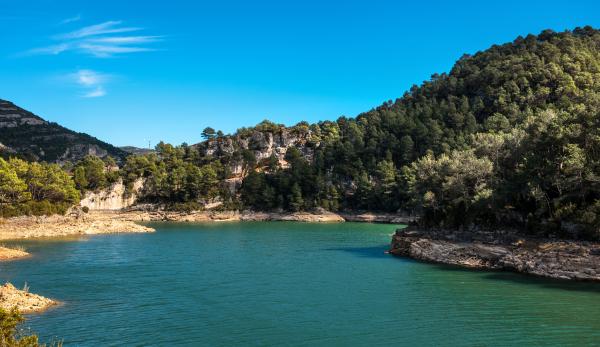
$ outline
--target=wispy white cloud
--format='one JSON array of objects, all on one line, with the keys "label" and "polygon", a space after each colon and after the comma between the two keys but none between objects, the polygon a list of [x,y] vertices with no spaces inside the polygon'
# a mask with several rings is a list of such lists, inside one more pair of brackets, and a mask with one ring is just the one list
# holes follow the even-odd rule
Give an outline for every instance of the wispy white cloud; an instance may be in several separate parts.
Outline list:
[{"label": "wispy white cloud", "polygon": [[110,37],[104,37],[89,39],[90,42],[102,43],[125,44],[133,44],[154,42],[162,40],[164,36],[114,36]]},{"label": "wispy white cloud", "polygon": [[119,33],[129,32],[142,30],[142,28],[130,27],[118,27],[123,21],[108,21],[98,24],[89,26],[67,33],[56,36],[57,39],[76,39],[99,35]]},{"label": "wispy white cloud", "polygon": [[81,19],[81,14],[76,14],[78,15],[68,18],[67,18],[61,21],[59,24],[64,25],[64,24],[68,24],[74,22],[80,21]]},{"label": "wispy white cloud", "polygon": [[152,51],[156,49],[142,47],[125,46],[111,45],[103,45],[85,44],[85,43],[78,46],[83,50],[97,57],[109,57],[117,54],[129,53],[142,52]]},{"label": "wispy white cloud", "polygon": [[[135,35],[127,35],[126,33],[143,30],[143,28],[122,26],[123,21],[115,21],[113,20],[93,25],[82,27],[76,30],[56,35],[51,38],[58,42],[47,46],[35,48],[30,50],[25,53],[27,55],[57,55],[69,51],[86,54],[96,57],[105,58],[122,54],[153,51],[157,50],[157,47],[148,46],[163,40],[163,36]],[[67,20],[75,21],[74,17]]]},{"label": "wispy white cloud", "polygon": [[84,91],[81,97],[90,98],[100,97],[107,94],[103,84],[107,83],[110,79],[110,76],[105,74],[100,73],[92,70],[86,69],[81,69],[73,73],[69,74],[69,79],[81,87]]},{"label": "wispy white cloud", "polygon": [[106,91],[105,90],[102,86],[99,86],[94,89],[84,94],[83,93],[83,97],[88,98],[92,98],[101,97],[106,95]]},{"label": "wispy white cloud", "polygon": [[32,49],[25,53],[27,55],[35,55],[39,54],[46,55],[57,55],[70,49],[71,49],[72,45],[69,43],[60,43],[62,44],[51,45],[49,46],[36,48]]}]

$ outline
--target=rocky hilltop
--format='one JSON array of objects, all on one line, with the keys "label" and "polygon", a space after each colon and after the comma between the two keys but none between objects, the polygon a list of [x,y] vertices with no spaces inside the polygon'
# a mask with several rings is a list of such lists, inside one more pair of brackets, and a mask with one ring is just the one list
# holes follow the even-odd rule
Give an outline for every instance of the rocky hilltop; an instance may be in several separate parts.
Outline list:
[{"label": "rocky hilltop", "polygon": [[210,138],[191,147],[199,151],[201,157],[230,158],[229,163],[230,176],[227,182],[232,192],[236,191],[240,186],[243,179],[250,171],[246,165],[248,160],[242,153],[250,154],[255,162],[259,171],[266,170],[270,159],[275,158],[279,167],[284,169],[290,167],[285,158],[288,150],[293,147],[297,149],[307,161],[311,161],[314,155],[314,151],[320,144],[318,137],[314,136],[313,131],[307,126],[299,125],[288,127],[267,121],[263,122],[252,128],[239,129],[235,134]]},{"label": "rocky hilltop", "polygon": [[55,123],[49,122],[34,114],[17,106],[11,102],[0,99],[0,153],[7,155],[17,154],[31,160],[53,162],[77,161],[88,155],[94,155],[99,157],[112,156],[118,159],[122,158],[126,155],[124,151],[84,133],[78,133],[63,127]]},{"label": "rocky hilltop", "polygon": [[399,256],[405,256],[424,261],[454,265],[468,268],[512,271],[527,274],[557,279],[595,281],[600,281],[600,243],[523,238],[516,233],[507,231],[457,231],[437,230],[423,231],[412,228],[398,230],[392,238],[390,253]]},{"label": "rocky hilltop", "polygon": [[255,157],[258,162],[265,159],[275,156],[280,162],[285,162],[285,155],[289,147],[295,147],[299,149],[307,159],[311,159],[314,147],[318,146],[319,142],[313,142],[312,132],[309,128],[295,127],[286,127],[282,125],[269,124],[268,128],[264,122],[254,128],[239,132],[235,135],[221,138],[210,139],[204,142],[197,144],[196,147],[202,149],[205,155],[217,156],[222,155],[232,155],[237,150],[249,150],[254,152]]}]

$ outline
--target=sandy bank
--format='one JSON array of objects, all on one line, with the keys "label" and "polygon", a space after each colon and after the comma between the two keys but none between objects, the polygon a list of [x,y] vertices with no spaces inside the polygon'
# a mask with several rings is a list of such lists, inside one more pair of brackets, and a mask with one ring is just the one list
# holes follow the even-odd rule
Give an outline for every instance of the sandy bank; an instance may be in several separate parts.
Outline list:
[{"label": "sandy bank", "polygon": [[27,257],[31,254],[23,250],[4,247],[0,245],[0,261],[4,261],[17,259]]},{"label": "sandy bank", "polygon": [[10,310],[15,307],[22,313],[28,313],[41,312],[54,305],[59,303],[55,301],[42,296],[30,293],[26,290],[19,290],[9,283],[7,283],[0,287],[0,308],[6,310]]},{"label": "sandy bank", "polygon": [[113,233],[122,233],[151,232],[153,229],[136,223],[132,220],[116,218],[111,214],[98,213],[96,214],[74,216],[44,216],[38,217],[24,216],[0,220],[0,240],[40,237],[51,237],[75,235],[83,235]]}]

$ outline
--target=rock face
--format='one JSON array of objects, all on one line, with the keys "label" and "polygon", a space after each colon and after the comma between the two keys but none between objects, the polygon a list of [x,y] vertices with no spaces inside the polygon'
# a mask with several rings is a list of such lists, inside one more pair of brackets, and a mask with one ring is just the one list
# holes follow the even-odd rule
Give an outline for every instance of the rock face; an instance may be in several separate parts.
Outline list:
[{"label": "rock face", "polygon": [[19,107],[8,101],[0,100],[0,140],[1,144],[0,151],[7,151],[11,153],[17,153],[34,160],[54,162],[77,161],[87,155],[94,155],[102,157],[109,155],[119,160],[125,157],[126,152],[86,134],[74,132],[55,123],[49,122],[30,112]]},{"label": "rock face", "polygon": [[57,302],[39,295],[29,293],[28,290],[19,290],[9,283],[7,283],[0,287],[0,308],[6,310],[10,310],[15,307],[22,313],[30,313],[43,311],[52,306],[57,304]]},{"label": "rock face", "polygon": [[409,228],[397,231],[393,237],[389,253],[399,256],[405,256],[420,260],[481,269],[505,270],[558,279],[596,281],[600,281],[600,244],[587,242],[528,239],[520,238],[517,234],[509,232],[476,232],[422,231]]},{"label": "rock face", "polygon": [[353,222],[381,223],[402,224],[407,224],[415,221],[418,218],[414,216],[393,214],[378,213],[380,214],[372,213],[359,213],[355,214],[349,213],[341,213],[341,215],[346,221]]},{"label": "rock face", "polygon": [[137,179],[134,183],[132,191],[127,194],[125,184],[120,180],[107,189],[97,192],[86,192],[84,197],[80,202],[81,207],[87,207],[91,210],[120,210],[131,206],[136,203],[138,195],[143,187],[144,181],[141,179]]},{"label": "rock face", "polygon": [[[201,150],[204,155],[211,156],[232,155],[235,151],[247,150],[251,151],[259,164],[263,161],[273,156],[278,160],[281,167],[288,167],[285,156],[290,147],[296,147],[307,160],[311,161],[314,153],[313,146],[318,146],[318,142],[313,142],[313,138],[310,129],[300,129],[295,127],[289,128],[274,125],[269,128],[260,130],[255,129],[239,133],[237,135],[211,139],[197,144],[193,146]],[[239,165],[235,163],[230,169],[234,177],[240,177],[244,175],[241,160]]]}]

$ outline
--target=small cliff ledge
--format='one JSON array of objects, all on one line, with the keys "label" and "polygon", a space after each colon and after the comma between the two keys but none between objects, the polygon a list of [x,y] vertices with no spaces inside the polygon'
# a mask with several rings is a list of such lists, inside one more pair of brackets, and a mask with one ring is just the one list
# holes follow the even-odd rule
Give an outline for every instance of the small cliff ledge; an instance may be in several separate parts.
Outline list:
[{"label": "small cliff ledge", "polygon": [[600,281],[600,243],[557,240],[525,239],[514,233],[499,231],[494,232],[424,231],[408,228],[398,230],[392,238],[390,253],[397,256],[404,256],[420,260],[478,269],[504,270],[557,279],[591,281]]}]

